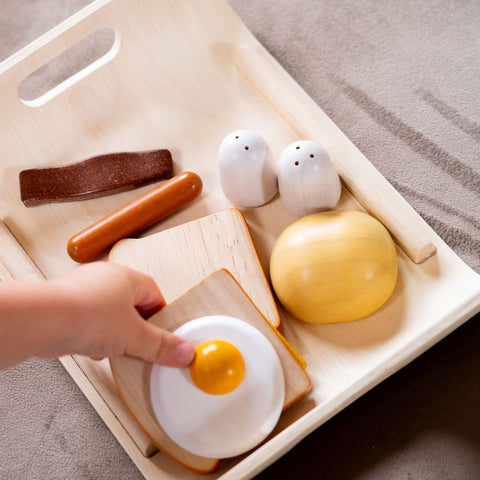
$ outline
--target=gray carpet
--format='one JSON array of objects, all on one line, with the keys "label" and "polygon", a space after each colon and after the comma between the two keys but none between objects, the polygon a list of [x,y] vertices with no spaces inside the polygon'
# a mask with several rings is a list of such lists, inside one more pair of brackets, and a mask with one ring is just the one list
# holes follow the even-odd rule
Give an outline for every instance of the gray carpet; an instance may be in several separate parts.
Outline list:
[{"label": "gray carpet", "polygon": [[[478,93],[480,74],[480,4],[475,1],[359,0],[353,3],[346,0],[230,0],[249,28],[395,187],[466,263],[480,273],[480,97]],[[262,478],[395,479],[480,479],[480,329],[478,316],[328,422],[258,477]],[[58,362],[32,360],[0,374],[0,479],[136,479],[143,478]],[[0,58],[4,58],[84,5],[87,0],[0,0]]]}]

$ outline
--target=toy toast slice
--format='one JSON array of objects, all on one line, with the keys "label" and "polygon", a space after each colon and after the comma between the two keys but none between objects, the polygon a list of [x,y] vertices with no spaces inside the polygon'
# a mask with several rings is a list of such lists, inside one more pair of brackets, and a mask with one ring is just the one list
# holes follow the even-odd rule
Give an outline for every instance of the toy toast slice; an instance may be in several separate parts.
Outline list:
[{"label": "toy toast slice", "polygon": [[[228,271],[220,270],[209,276],[182,296],[151,317],[148,321],[162,328],[172,331],[188,321],[205,315],[227,315],[246,321],[259,330],[271,343],[278,355],[284,372],[285,382],[285,392],[284,409],[307,394],[311,388],[311,382],[301,358],[259,311]],[[210,459],[194,455],[174,443],[166,434],[157,421],[150,401],[150,376],[152,364],[128,357],[116,357],[110,359],[111,368],[121,396],[128,408],[158,449],[191,470],[201,473],[208,473],[216,469],[219,459]]]},{"label": "toy toast slice", "polygon": [[109,261],[127,266],[145,272],[154,278],[161,289],[165,300],[169,303],[184,293],[214,271],[225,268],[232,274],[255,304],[272,325],[278,328],[280,324],[280,318],[276,305],[253,243],[251,235],[242,213],[237,209],[232,208],[160,232],[140,239],[123,239],[116,243],[109,254]]}]

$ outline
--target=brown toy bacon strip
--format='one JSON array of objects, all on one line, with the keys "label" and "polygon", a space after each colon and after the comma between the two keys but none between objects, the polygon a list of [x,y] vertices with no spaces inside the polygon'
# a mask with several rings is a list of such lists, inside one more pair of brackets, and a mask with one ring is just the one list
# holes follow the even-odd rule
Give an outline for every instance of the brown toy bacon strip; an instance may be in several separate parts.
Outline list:
[{"label": "brown toy bacon strip", "polygon": [[165,149],[148,151],[113,153],[91,157],[82,161],[61,167],[22,170],[19,175],[21,199],[27,207],[45,203],[64,202],[89,199],[129,190],[159,180],[171,178],[173,174],[173,165],[171,153]]}]

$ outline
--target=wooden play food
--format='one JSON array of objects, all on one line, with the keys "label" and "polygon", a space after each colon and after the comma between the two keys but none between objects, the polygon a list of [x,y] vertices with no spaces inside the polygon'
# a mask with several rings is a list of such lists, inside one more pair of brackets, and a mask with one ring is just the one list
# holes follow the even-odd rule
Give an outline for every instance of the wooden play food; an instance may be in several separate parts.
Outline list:
[{"label": "wooden play food", "polygon": [[185,172],[176,176],[102,219],[96,222],[69,239],[67,247],[68,253],[73,260],[81,263],[93,260],[106,249],[121,238],[135,234],[174,212],[196,198],[202,192],[202,182],[199,176],[192,172]]},{"label": "wooden play food", "polygon": [[[264,317],[229,273],[224,269],[212,274],[151,317],[148,321],[172,332],[194,318],[215,315],[223,315],[236,318],[240,318],[255,328],[268,339],[278,356],[284,373],[285,391],[282,408],[285,409],[307,394],[311,387],[310,378],[304,369],[305,365],[300,363],[300,358]],[[218,460],[193,454],[181,447],[170,438],[157,420],[151,401],[150,387],[152,364],[134,358],[124,357],[112,357],[110,361],[113,374],[121,396],[129,409],[153,442],[161,451],[193,471],[207,473],[217,468]]]},{"label": "wooden play food", "polygon": [[334,208],[339,200],[341,193],[341,185],[339,177],[326,150],[320,144],[307,140],[301,140],[290,144],[282,153],[279,160],[278,177],[280,197],[285,207],[294,215],[302,216],[328,209]]},{"label": "wooden play food", "polygon": [[173,165],[171,153],[165,149],[137,152],[122,152],[99,155],[68,165],[57,167],[36,168],[21,171],[19,177],[21,198],[24,204],[28,207],[44,203],[64,202],[91,199],[132,189],[155,181],[169,179],[173,174]]},{"label": "wooden play food", "polygon": [[212,273],[223,268],[231,273],[264,316],[275,327],[279,328],[281,323],[277,308],[259,259],[243,214],[237,209],[232,208],[162,231],[144,238],[134,239],[123,239],[115,244],[109,254],[109,260],[144,272],[152,276],[161,288],[165,299],[168,303],[174,300]]},{"label": "wooden play food", "polygon": [[[229,458],[242,454],[258,445],[268,436],[277,423],[283,408],[285,391],[285,381],[281,362],[272,344],[258,329],[246,322],[245,318],[236,318],[225,315],[207,315],[189,321],[173,332],[197,346],[197,355],[190,369],[176,369],[157,365],[153,366],[150,379],[150,399],[158,422],[173,441],[189,452],[209,458]],[[196,380],[206,380],[207,391],[198,387]],[[191,372],[196,369],[196,378]],[[201,349],[207,352],[201,355]],[[195,368],[197,361],[201,364]]]},{"label": "wooden play food", "polygon": [[388,232],[380,222],[367,214],[357,211],[329,211],[306,216],[287,227],[280,235],[274,247],[271,258],[271,278],[274,289],[283,306],[296,318],[310,323],[332,323],[356,320],[371,314],[386,302],[395,288],[397,277],[397,255],[395,246]]},{"label": "wooden play food", "polygon": [[272,199],[277,192],[277,174],[272,152],[263,137],[257,133],[247,130],[237,130],[227,135],[222,141],[219,147],[218,156],[221,187],[225,195],[236,207],[258,207]]},{"label": "wooden play food", "polygon": [[[237,388],[241,383],[245,375],[245,362],[241,353],[234,344],[223,340],[219,340],[217,332],[215,332],[213,340],[204,341],[195,347],[195,359],[189,367],[190,376],[195,386],[202,391],[211,395],[223,395],[229,393]],[[185,330],[183,334],[185,336]]]}]

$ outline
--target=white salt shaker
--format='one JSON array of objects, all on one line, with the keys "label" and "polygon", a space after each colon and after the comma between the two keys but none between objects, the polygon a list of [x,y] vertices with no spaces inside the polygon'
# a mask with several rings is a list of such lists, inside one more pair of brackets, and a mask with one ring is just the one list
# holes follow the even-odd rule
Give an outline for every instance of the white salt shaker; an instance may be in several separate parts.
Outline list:
[{"label": "white salt shaker", "polygon": [[221,187],[225,196],[235,205],[241,207],[257,207],[266,203],[274,197],[278,190],[276,167],[271,150],[265,140],[257,133],[247,130],[237,130],[227,135],[220,144],[218,154]]},{"label": "white salt shaker", "polygon": [[302,216],[320,211],[334,208],[341,196],[341,185],[339,177],[325,149],[317,143],[307,140],[291,143],[282,153],[279,161],[278,172],[278,179],[280,196],[283,203],[288,210],[295,215]]}]

